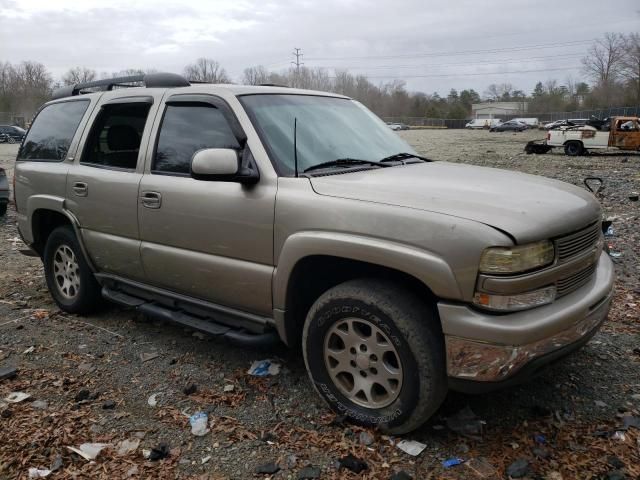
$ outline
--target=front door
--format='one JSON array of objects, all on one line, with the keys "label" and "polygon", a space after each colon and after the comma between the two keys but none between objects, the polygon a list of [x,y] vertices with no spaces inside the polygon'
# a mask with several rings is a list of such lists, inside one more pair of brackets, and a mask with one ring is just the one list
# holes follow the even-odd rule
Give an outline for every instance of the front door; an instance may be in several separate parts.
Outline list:
[{"label": "front door", "polygon": [[628,119],[617,119],[612,127],[611,141],[610,145],[624,150],[640,150],[640,126],[637,119]]},{"label": "front door", "polygon": [[82,236],[89,255],[100,271],[140,280],[144,278],[139,252],[140,243],[138,229],[137,208],[138,188],[143,169],[143,155],[139,155],[139,151],[145,151],[145,130],[151,128],[151,122],[146,122],[153,105],[153,97],[129,97],[107,100],[101,106],[90,123],[91,127],[79,157],[68,171],[66,200],[68,209],[77,217],[82,231]]},{"label": "front door", "polygon": [[149,161],[141,182],[138,206],[141,242],[141,256],[148,283],[182,294],[222,305],[241,308],[252,313],[270,315],[272,307],[271,296],[271,281],[273,270],[273,228],[276,185],[273,181],[262,180],[253,185],[221,181],[197,180],[190,176],[190,164],[193,153],[204,148],[234,148],[246,161],[252,161],[250,148],[230,108],[218,97],[204,95],[173,95],[166,103]]}]

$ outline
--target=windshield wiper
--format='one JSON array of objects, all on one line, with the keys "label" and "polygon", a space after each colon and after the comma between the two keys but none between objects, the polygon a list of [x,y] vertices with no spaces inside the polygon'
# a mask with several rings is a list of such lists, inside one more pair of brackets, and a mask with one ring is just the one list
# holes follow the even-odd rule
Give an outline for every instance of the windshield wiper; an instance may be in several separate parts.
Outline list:
[{"label": "windshield wiper", "polygon": [[341,158],[332,161],[324,162],[307,168],[302,172],[305,173],[314,170],[332,167],[335,166],[341,166],[364,165],[372,165],[382,167],[390,167],[391,165],[379,162],[359,159],[349,158]]},{"label": "windshield wiper", "polygon": [[383,162],[402,161],[406,159],[413,158],[421,160],[425,162],[432,162],[432,160],[428,158],[420,156],[420,155],[403,152],[385,157],[378,162]]}]

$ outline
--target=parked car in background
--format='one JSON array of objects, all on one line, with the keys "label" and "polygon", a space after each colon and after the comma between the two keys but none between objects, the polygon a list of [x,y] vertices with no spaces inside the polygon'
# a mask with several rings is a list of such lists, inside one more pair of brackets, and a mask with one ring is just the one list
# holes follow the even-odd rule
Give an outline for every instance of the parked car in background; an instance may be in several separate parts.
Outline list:
[{"label": "parked car in background", "polygon": [[21,143],[26,133],[26,131],[20,127],[16,126],[0,125],[0,142],[5,143]]},{"label": "parked car in background", "polygon": [[558,120],[545,124],[544,127],[547,130],[556,129],[561,127],[572,126],[580,126],[585,125],[588,119],[564,119]]},{"label": "parked car in background", "polygon": [[465,128],[472,129],[490,129],[491,127],[499,125],[502,121],[498,118],[494,118],[492,119],[476,119],[472,120],[465,125]]},{"label": "parked car in background", "polygon": [[529,128],[534,129],[534,128],[538,128],[539,124],[540,123],[538,118],[528,117],[524,118],[516,118],[512,120],[518,121],[524,124]]},{"label": "parked car in background", "polygon": [[505,122],[490,128],[490,132],[494,132],[513,131],[521,132],[527,130],[527,125],[521,122],[515,120],[512,120]]},{"label": "parked car in background", "polygon": [[5,215],[9,199],[9,186],[5,170],[2,168],[0,168],[0,217]]},{"label": "parked car in background", "polygon": [[387,124],[391,130],[397,131],[404,130],[408,130],[411,128],[407,125],[402,123],[397,123],[387,122]]}]

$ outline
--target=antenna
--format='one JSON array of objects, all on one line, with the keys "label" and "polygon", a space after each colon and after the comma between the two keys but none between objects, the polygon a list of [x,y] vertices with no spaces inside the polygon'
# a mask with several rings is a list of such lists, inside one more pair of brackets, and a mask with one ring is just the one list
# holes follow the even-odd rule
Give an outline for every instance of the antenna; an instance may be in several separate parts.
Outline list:
[{"label": "antenna", "polygon": [[298,165],[297,144],[297,117],[294,117],[294,149],[294,169],[295,177],[298,178]]}]

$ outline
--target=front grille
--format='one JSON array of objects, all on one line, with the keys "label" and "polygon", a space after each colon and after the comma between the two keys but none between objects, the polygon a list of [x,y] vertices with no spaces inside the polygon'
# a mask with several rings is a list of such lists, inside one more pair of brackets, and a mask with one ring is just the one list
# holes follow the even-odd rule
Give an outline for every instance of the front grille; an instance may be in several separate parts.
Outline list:
[{"label": "front grille", "polygon": [[558,261],[562,262],[592,248],[597,242],[600,236],[601,232],[600,224],[597,222],[577,232],[557,239],[555,242],[558,255]]},{"label": "front grille", "polygon": [[595,263],[586,268],[567,277],[559,279],[556,283],[556,287],[557,293],[556,298],[558,298],[568,294],[578,289],[584,285],[590,280],[596,269],[597,264]]}]

